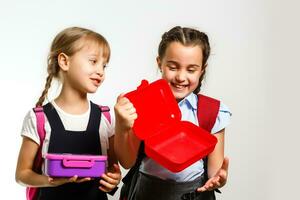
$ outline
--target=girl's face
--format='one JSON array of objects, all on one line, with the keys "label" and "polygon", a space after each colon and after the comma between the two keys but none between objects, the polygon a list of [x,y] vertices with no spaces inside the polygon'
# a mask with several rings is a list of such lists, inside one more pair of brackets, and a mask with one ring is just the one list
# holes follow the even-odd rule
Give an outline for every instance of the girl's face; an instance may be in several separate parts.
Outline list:
[{"label": "girl's face", "polygon": [[94,93],[104,80],[105,74],[104,68],[106,64],[106,60],[103,56],[102,48],[96,43],[91,41],[86,41],[80,50],[70,57],[68,57],[68,67],[66,71],[66,75],[64,78],[64,84],[68,84],[70,87],[83,93]]},{"label": "girl's face", "polygon": [[193,46],[185,46],[178,42],[171,42],[167,48],[165,54],[162,58],[158,57],[157,60],[158,65],[162,73],[162,78],[168,81],[172,91],[177,101],[180,101],[194,91],[197,87],[199,83],[199,79],[203,71],[202,68],[202,64],[203,56],[201,47],[199,45]]}]

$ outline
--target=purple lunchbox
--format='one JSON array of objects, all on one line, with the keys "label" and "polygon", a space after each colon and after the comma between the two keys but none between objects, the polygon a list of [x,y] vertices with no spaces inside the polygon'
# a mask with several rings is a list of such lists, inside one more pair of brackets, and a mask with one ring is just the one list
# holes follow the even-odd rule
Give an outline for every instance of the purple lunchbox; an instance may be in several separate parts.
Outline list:
[{"label": "purple lunchbox", "polygon": [[75,175],[79,177],[100,177],[106,170],[106,166],[107,156],[84,155],[64,154],[46,154],[45,165],[45,172],[47,176],[54,177],[71,177]]}]

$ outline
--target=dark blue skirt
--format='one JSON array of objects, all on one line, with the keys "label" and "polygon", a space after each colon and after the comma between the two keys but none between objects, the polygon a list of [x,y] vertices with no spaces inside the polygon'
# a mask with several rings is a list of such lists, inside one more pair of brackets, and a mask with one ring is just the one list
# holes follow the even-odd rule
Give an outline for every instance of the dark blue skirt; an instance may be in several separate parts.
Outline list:
[{"label": "dark blue skirt", "polygon": [[204,176],[202,176],[193,181],[189,182],[178,182],[167,180],[163,180],[157,177],[146,174],[139,172],[136,185],[133,192],[132,200],[190,200],[215,200],[215,196],[213,191],[202,192],[198,192],[195,190],[205,184],[205,180]]}]

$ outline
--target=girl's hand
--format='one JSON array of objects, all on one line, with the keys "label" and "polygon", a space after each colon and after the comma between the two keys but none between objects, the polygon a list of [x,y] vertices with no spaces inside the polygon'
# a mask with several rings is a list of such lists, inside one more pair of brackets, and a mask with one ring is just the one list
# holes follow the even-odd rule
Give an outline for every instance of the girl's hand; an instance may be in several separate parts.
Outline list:
[{"label": "girl's hand", "polygon": [[122,94],[118,96],[117,101],[114,107],[116,118],[116,126],[118,126],[121,130],[121,132],[131,129],[134,123],[134,121],[137,117],[136,109],[135,109],[133,105],[129,100],[129,99],[123,96],[123,94]]},{"label": "girl's hand", "polygon": [[102,175],[102,179],[100,181],[101,186],[98,188],[104,192],[109,192],[113,190],[120,182],[121,178],[121,173],[120,168],[118,164],[115,164],[113,165],[114,169],[112,172],[107,172],[107,173]]},{"label": "girl's hand", "polygon": [[198,192],[210,191],[215,189],[223,187],[226,183],[228,174],[228,171],[229,159],[225,157],[224,159],[221,167],[214,176],[209,179],[203,186],[197,189]]},{"label": "girl's hand", "polygon": [[92,178],[88,177],[78,179],[78,176],[76,175],[70,178],[55,178],[49,177],[48,180],[50,185],[53,186],[53,187],[62,185],[66,183],[80,183],[88,181],[92,180],[90,179]]}]

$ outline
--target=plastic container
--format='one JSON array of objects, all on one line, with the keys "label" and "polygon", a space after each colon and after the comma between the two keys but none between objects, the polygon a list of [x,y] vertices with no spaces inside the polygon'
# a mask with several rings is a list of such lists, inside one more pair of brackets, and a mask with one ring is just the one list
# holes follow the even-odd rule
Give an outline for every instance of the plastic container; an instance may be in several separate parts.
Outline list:
[{"label": "plastic container", "polygon": [[79,177],[100,177],[106,170],[106,166],[107,156],[84,155],[62,154],[46,154],[45,160],[46,174],[51,177],[71,177],[75,175]]},{"label": "plastic container", "polygon": [[161,79],[149,84],[145,79],[137,89],[124,95],[134,104],[138,116],[133,126],[133,130],[136,136],[145,142],[145,154],[166,168],[173,172],[177,172],[181,171],[195,162],[201,159],[212,152],[218,140],[212,134],[190,122],[185,121],[181,121],[181,113],[176,100],[168,84],[165,80]]}]

